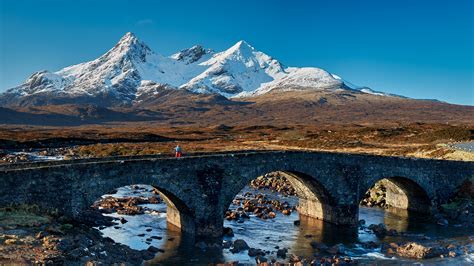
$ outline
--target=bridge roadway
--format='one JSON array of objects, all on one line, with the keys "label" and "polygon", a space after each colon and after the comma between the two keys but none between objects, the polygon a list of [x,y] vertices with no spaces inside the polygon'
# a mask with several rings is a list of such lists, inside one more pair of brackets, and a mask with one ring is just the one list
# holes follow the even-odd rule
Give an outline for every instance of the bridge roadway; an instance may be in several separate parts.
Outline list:
[{"label": "bridge roadway", "polygon": [[299,198],[298,211],[302,215],[344,226],[355,226],[358,221],[358,206],[366,191],[382,178],[387,188],[387,204],[396,208],[428,213],[436,210],[439,205],[448,201],[463,182],[474,180],[474,162],[469,162],[423,159],[368,155],[324,152],[294,151],[233,151],[221,153],[199,153],[176,159],[166,155],[97,158],[62,161],[37,162],[5,165],[0,165],[0,206],[8,206],[18,204],[35,204],[48,209],[54,209],[65,215],[77,217],[103,195],[119,187],[134,184],[148,184],[158,188],[168,205],[167,219],[171,227],[201,238],[215,238],[221,235],[223,223],[223,216],[236,194],[252,180],[269,172],[282,171],[295,188]]}]

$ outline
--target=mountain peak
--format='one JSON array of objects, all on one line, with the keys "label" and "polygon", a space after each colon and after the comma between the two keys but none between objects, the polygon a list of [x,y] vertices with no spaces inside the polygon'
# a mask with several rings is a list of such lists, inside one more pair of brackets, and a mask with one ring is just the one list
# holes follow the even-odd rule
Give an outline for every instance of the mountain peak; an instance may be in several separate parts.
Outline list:
[{"label": "mountain peak", "polygon": [[151,49],[143,42],[136,37],[132,32],[127,32],[117,43],[112,49],[107,52],[104,56],[108,58],[111,57],[120,57],[127,56],[131,58],[136,58],[143,62],[145,61],[146,55],[153,53]]},{"label": "mountain peak", "polygon": [[146,46],[143,42],[138,39],[132,32],[128,32],[124,35],[123,35],[116,45],[116,47],[119,46],[124,47],[128,47],[136,45],[141,44]]},{"label": "mountain peak", "polygon": [[231,52],[238,51],[246,51],[251,52],[255,51],[255,48],[249,44],[244,40],[240,40],[227,50],[228,51],[233,51]]}]

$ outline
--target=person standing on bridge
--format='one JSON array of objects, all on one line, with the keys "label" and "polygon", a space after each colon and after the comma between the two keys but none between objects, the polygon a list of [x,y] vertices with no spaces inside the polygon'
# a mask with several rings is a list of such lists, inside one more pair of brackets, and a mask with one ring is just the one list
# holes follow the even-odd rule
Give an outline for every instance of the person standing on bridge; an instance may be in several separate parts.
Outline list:
[{"label": "person standing on bridge", "polygon": [[182,150],[180,146],[178,144],[175,148],[175,157],[177,158],[181,158],[182,156]]}]

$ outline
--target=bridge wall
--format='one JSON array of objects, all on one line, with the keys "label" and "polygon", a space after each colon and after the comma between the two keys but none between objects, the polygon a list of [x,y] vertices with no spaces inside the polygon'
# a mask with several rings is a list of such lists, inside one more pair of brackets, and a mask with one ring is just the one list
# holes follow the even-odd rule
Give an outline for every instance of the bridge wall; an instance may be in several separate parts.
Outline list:
[{"label": "bridge wall", "polygon": [[[263,152],[259,153],[243,153],[186,157],[181,159],[167,158],[152,158],[87,161],[78,160],[64,164],[54,163],[23,166],[0,168],[0,206],[15,204],[36,204],[45,208],[53,208],[67,215],[78,216],[101,196],[119,187],[134,184],[148,184],[157,187],[169,201],[169,222],[184,231],[200,237],[220,237],[223,224],[223,215],[237,193],[253,179],[264,174],[275,171],[283,171],[288,174],[301,200],[299,207],[301,214],[343,225],[355,225],[358,219],[358,205],[364,194],[378,180],[385,178],[405,183],[401,189],[406,191],[409,197],[416,198],[421,190],[428,199],[427,203],[435,207],[447,201],[463,181],[474,177],[474,163],[468,162],[444,161],[332,153],[304,152]],[[417,185],[420,190],[411,190]]]}]

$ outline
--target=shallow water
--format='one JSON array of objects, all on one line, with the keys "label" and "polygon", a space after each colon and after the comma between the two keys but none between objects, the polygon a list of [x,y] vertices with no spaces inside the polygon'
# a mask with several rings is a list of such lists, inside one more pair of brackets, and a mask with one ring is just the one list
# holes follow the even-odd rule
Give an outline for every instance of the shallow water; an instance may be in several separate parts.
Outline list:
[{"label": "shallow water", "polygon": [[469,141],[471,142],[467,142],[457,143],[452,145],[453,148],[465,151],[474,153],[474,141]]},{"label": "shallow water", "polygon": [[29,160],[32,161],[53,161],[64,160],[64,156],[60,155],[56,155],[52,156],[48,155],[40,155],[39,152],[13,152],[10,154],[17,155],[24,155],[28,156]]},{"label": "shallow water", "polygon": [[[252,216],[243,223],[224,220],[224,226],[233,228],[235,236],[231,238],[224,238],[224,242],[243,238],[251,247],[268,251],[267,258],[276,257],[277,248],[288,248],[288,253],[312,259],[314,252],[309,242],[313,241],[322,242],[329,246],[340,243],[344,244],[346,248],[346,254],[363,264],[378,263],[402,264],[406,263],[467,265],[474,262],[474,254],[447,259],[433,259],[420,261],[387,257],[380,253],[380,248],[374,249],[361,248],[361,242],[373,241],[377,243],[386,243],[407,241],[411,237],[386,237],[381,240],[368,230],[352,229],[345,229],[317,220],[300,218],[297,211],[288,216],[278,213],[275,219],[262,220]],[[204,251],[194,247],[192,240],[182,237],[179,232],[167,230],[165,204],[147,204],[142,206],[149,208],[146,214],[133,216],[108,214],[115,217],[124,217],[128,222],[116,228],[112,226],[102,230],[103,234],[118,242],[139,250],[147,249],[150,245],[163,249],[149,264],[157,263],[171,265],[187,264],[204,265],[210,263],[236,261],[247,264],[255,264],[255,259],[248,256],[246,252],[233,254],[227,249],[220,251]],[[401,211],[396,213],[385,211],[381,209],[360,207],[359,218],[366,220],[366,225],[383,223],[390,229],[409,233],[413,239],[419,239],[421,235],[434,239],[445,238],[461,238],[474,237],[472,230],[454,226],[444,227],[438,226],[428,218],[411,214]],[[118,197],[137,196],[152,196],[151,187],[141,185],[139,190],[128,187],[120,188],[114,196]],[[299,200],[295,197],[284,197],[269,190],[263,193],[269,198],[278,198],[282,201],[287,201],[294,206]],[[245,188],[240,194],[247,192],[258,193],[250,188]],[[295,220],[301,220],[300,226],[293,225]],[[151,239],[152,235],[162,239]],[[230,209],[238,207],[233,205]]]}]

